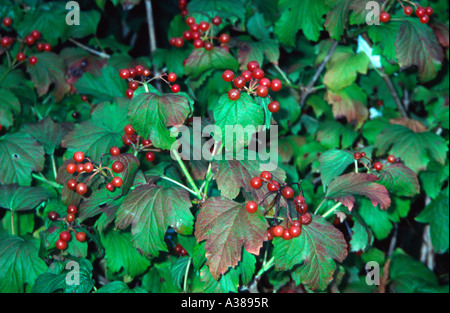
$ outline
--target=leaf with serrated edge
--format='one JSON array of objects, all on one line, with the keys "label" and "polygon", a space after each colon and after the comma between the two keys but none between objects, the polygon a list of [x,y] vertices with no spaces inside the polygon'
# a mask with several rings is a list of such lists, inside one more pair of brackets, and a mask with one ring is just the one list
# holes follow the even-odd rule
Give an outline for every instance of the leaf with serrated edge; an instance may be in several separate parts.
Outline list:
[{"label": "leaf with serrated edge", "polygon": [[4,208],[9,209],[15,212],[20,211],[32,210],[34,208],[40,203],[53,195],[46,189],[42,187],[24,187],[14,184],[12,185],[4,185],[0,186],[0,207]]},{"label": "leaf with serrated edge", "polygon": [[384,167],[379,176],[380,180],[379,183],[385,186],[389,191],[401,196],[405,196],[412,197],[420,192],[420,187],[418,179],[416,174],[410,169],[401,163],[397,163]]}]

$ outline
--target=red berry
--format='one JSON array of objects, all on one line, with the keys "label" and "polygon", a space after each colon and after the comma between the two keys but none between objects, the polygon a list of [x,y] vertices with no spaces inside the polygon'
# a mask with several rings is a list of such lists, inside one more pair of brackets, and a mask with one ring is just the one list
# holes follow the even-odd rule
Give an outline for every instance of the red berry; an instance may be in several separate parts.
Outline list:
[{"label": "red berry", "polygon": [[248,213],[253,213],[257,212],[258,208],[258,207],[257,203],[253,201],[248,201],[246,205],[246,209]]},{"label": "red berry", "polygon": [[257,95],[261,97],[266,97],[268,94],[268,88],[265,86],[260,86],[262,85],[258,86],[257,91]]},{"label": "red berry", "polygon": [[135,68],[138,75],[142,75],[145,69],[144,66],[140,65],[137,65]]},{"label": "red berry", "polygon": [[73,214],[69,214],[66,216],[66,220],[69,222],[73,222],[75,219],[75,215]]},{"label": "red berry", "polygon": [[118,156],[120,154],[120,150],[119,148],[114,146],[115,147],[111,147],[110,150],[109,149],[111,155],[114,156]]},{"label": "red berry", "polygon": [[155,153],[154,153],[150,151],[146,153],[146,157],[145,155],[147,161],[151,162],[155,160]]},{"label": "red berry", "polygon": [[[263,70],[259,68],[257,68],[253,70],[252,75],[255,79],[261,79],[263,78],[265,74]],[[266,87],[268,87],[267,85]]]},{"label": "red berry", "polygon": [[382,170],[383,166],[384,165],[380,162],[375,162],[374,165],[374,169],[378,171]]},{"label": "red berry", "polygon": [[183,38],[186,40],[191,40],[192,38],[192,32],[191,32],[188,30],[187,30],[183,32]]},{"label": "red berry", "polygon": [[182,9],[181,11],[181,15],[184,17],[188,15],[188,11],[186,9]]},{"label": "red berry", "polygon": [[420,18],[421,17],[425,16],[426,15],[426,11],[424,7],[418,7],[416,10],[416,16]]},{"label": "red berry", "polygon": [[270,102],[268,106],[268,109],[271,113],[275,113],[279,111],[280,109],[280,103],[277,101],[274,101]]},{"label": "red berry", "polygon": [[29,35],[25,37],[25,43],[30,46],[34,44],[35,42],[35,38],[30,35]]},{"label": "red berry", "polygon": [[44,49],[44,44],[42,42],[38,42],[36,45],[36,49],[39,51],[45,50]]},{"label": "red berry", "polygon": [[201,38],[201,34],[198,32],[192,32],[192,38],[194,41]]},{"label": "red berry", "polygon": [[389,157],[388,155],[387,161],[390,163],[395,163],[396,161],[396,157],[392,155],[390,155]]},{"label": "red berry", "polygon": [[172,85],[171,89],[173,93],[178,93],[180,90],[180,86],[177,84],[173,84],[175,85]]},{"label": "red berry", "polygon": [[357,160],[361,159],[362,156],[360,152],[355,152],[354,155],[353,154],[355,160]]},{"label": "red berry", "polygon": [[178,244],[174,247],[174,250],[177,254],[181,254],[181,252],[183,248],[180,244]]},{"label": "red berry", "polygon": [[124,128],[124,133],[129,136],[133,135],[135,132],[135,131],[132,125],[131,124],[127,124]]},{"label": "red berry", "polygon": [[180,253],[181,256],[186,256],[188,254],[186,249],[182,248],[181,252]]},{"label": "red berry", "polygon": [[404,13],[405,15],[410,16],[413,12],[413,8],[409,6],[405,6],[407,7],[404,7]]},{"label": "red berry", "polygon": [[41,36],[41,34],[38,30],[34,30],[31,32],[31,36],[36,39],[39,39]]},{"label": "red berry", "polygon": [[137,74],[137,72],[135,68],[129,68],[128,70],[130,74],[129,78],[130,77],[132,78],[135,77]]},{"label": "red berry", "polygon": [[121,187],[123,185],[123,181],[121,177],[114,177],[112,181],[112,184],[116,187]]},{"label": "red berry", "polygon": [[271,173],[267,171],[263,171],[262,173],[261,171],[260,177],[262,180],[267,181],[271,180],[272,176],[272,174]]},{"label": "red berry", "polygon": [[198,39],[194,40],[193,44],[194,48],[197,48],[198,49],[202,47],[203,45],[203,41],[201,39]]},{"label": "red berry", "polygon": [[269,183],[267,187],[270,192],[278,191],[280,187],[278,182],[276,181],[273,181],[269,182]]},{"label": "red berry", "polygon": [[273,238],[274,237],[271,230],[269,229],[267,232],[267,237],[268,241],[271,241]]},{"label": "red berry", "polygon": [[1,45],[6,48],[7,47],[13,43],[13,39],[9,37],[5,36],[6,37],[2,37],[1,40]]},{"label": "red berry", "polygon": [[381,12],[380,16],[380,20],[382,23],[386,23],[390,21],[390,14],[387,12]]},{"label": "red berry", "polygon": [[228,95],[229,99],[235,101],[239,99],[240,97],[240,91],[238,90],[233,88],[228,91]]},{"label": "red berry", "polygon": [[87,188],[86,184],[82,183],[78,183],[76,186],[76,191],[79,195],[83,195],[86,194],[87,190]]},{"label": "red berry", "polygon": [[115,161],[112,165],[112,167],[111,167],[113,172],[117,173],[121,173],[124,169],[124,165],[123,163],[119,161]]},{"label": "red berry", "polygon": [[123,143],[128,146],[131,145],[131,141],[128,137],[127,135],[123,135],[122,138]]},{"label": "red berry", "polygon": [[48,217],[51,221],[55,221],[57,220],[59,216],[57,212],[53,211],[51,211],[50,213],[49,211]]},{"label": "red berry", "polygon": [[258,189],[262,186],[262,182],[261,178],[257,177],[253,177],[250,181],[250,186],[254,189]]},{"label": "red berry", "polygon": [[70,214],[76,214],[78,210],[76,206],[71,204],[72,205],[68,205],[67,209],[67,213]]},{"label": "red berry", "polygon": [[419,18],[419,19],[421,23],[426,24],[429,22],[429,16],[427,15],[425,15]]},{"label": "red berry", "polygon": [[287,186],[282,189],[282,194],[285,199],[291,199],[294,195],[294,191],[291,187]]},{"label": "red berry", "polygon": [[130,89],[127,89],[126,92],[126,97],[130,99],[132,99],[132,98],[134,94],[134,90]]},{"label": "red berry", "polygon": [[82,102],[83,101],[85,102],[88,101],[88,97],[85,95],[81,95]]},{"label": "red berry", "polygon": [[146,139],[142,141],[142,144],[144,147],[152,145],[152,141],[150,139]]},{"label": "red berry", "polygon": [[2,22],[4,23],[2,24],[6,27],[9,27],[12,23],[12,18],[8,17],[5,17]]},{"label": "red berry", "polygon": [[293,239],[294,238],[299,237],[301,233],[301,227],[297,226],[294,226],[294,225],[289,228],[289,233]]},{"label": "red berry", "polygon": [[18,61],[24,61],[26,59],[26,55],[22,52],[18,52],[20,53],[17,53],[16,58]]},{"label": "red berry", "polygon": [[200,30],[199,25],[195,23],[194,23],[190,25],[190,29],[192,32],[196,32]]},{"label": "red berry", "polygon": [[304,196],[298,195],[300,196],[296,196],[294,199],[296,203],[296,204],[300,204],[305,203],[305,199]]},{"label": "red berry", "polygon": [[134,91],[135,90],[139,87],[139,83],[135,81],[130,81],[128,84],[128,88]]},{"label": "red berry", "polygon": [[306,213],[308,210],[308,205],[306,203],[302,203],[300,204],[297,206],[296,206],[298,214],[299,213]]},{"label": "red berry", "polygon": [[223,80],[227,82],[231,82],[233,80],[234,76],[234,72],[230,70],[225,70],[222,75]]},{"label": "red berry", "polygon": [[204,47],[206,51],[211,51],[214,47],[214,45],[210,42],[206,41],[205,43],[204,41]]},{"label": "red berry", "polygon": [[303,225],[307,225],[311,223],[312,219],[312,217],[310,213],[306,213],[302,215],[301,216],[301,221]]},{"label": "red berry", "polygon": [[257,68],[259,68],[259,63],[256,61],[250,61],[247,65],[247,69],[250,71],[252,71],[256,69]]},{"label": "red berry", "polygon": [[80,173],[84,172],[84,164],[83,164],[80,163],[76,165],[76,170],[79,174]]},{"label": "red berry", "polygon": [[221,24],[222,22],[222,20],[220,16],[216,16],[212,19],[212,23],[217,26]]},{"label": "red berry", "polygon": [[78,163],[83,161],[85,158],[85,156],[83,152],[79,151],[80,152],[75,152],[73,156],[74,161]]},{"label": "red berry", "polygon": [[177,75],[174,73],[169,73],[168,76],[168,81],[171,82],[175,82],[177,78]]},{"label": "red berry", "polygon": [[242,72],[241,75],[246,81],[250,81],[252,78],[252,72],[248,70],[246,70]]},{"label": "red berry", "polygon": [[76,169],[76,164],[72,163],[68,163],[70,164],[67,164],[66,169],[67,173],[71,174],[75,173]]},{"label": "red berry", "polygon": [[230,36],[227,34],[222,34],[221,36],[220,34],[219,41],[224,44],[225,44],[229,42],[230,40]]},{"label": "red berry", "polygon": [[236,76],[238,77],[234,78],[233,83],[235,87],[239,89],[239,88],[243,88],[245,86],[246,82],[246,80],[241,76]]},{"label": "red berry", "polygon": [[185,22],[187,22],[185,23],[189,26],[195,23],[195,19],[192,17],[188,17]]},{"label": "red berry", "polygon": [[83,232],[78,232],[76,235],[76,240],[80,242],[84,242],[86,238],[86,234]]},{"label": "red berry", "polygon": [[94,169],[94,167],[92,163],[88,162],[84,164],[84,171],[88,173],[91,173]]},{"label": "red berry", "polygon": [[56,241],[56,245],[55,245],[57,249],[61,250],[65,250],[67,247],[67,242],[59,239],[59,240]]},{"label": "red berry", "polygon": [[34,65],[36,64],[38,60],[37,57],[33,56],[32,55],[29,59],[29,61],[30,65]]},{"label": "red berry", "polygon": [[186,7],[187,3],[187,0],[179,0],[178,3],[179,8],[180,10]]},{"label": "red berry", "polygon": [[77,183],[75,179],[69,179],[67,182],[67,186],[69,190],[75,190],[76,188]]},{"label": "red berry", "polygon": [[302,223],[301,225],[301,221],[297,220],[293,220],[292,222],[292,226],[294,226],[301,227]]},{"label": "red berry", "polygon": [[61,232],[59,236],[60,240],[62,240],[66,242],[70,240],[71,236],[69,232],[68,231],[65,231]]},{"label": "red berry", "polygon": [[184,44],[184,42],[183,38],[179,37],[175,38],[175,40],[174,45],[179,48],[181,48]]},{"label": "red berry", "polygon": [[150,74],[151,73],[149,69],[144,69],[143,73],[142,74],[143,76],[148,77]]},{"label": "red berry", "polygon": [[199,25],[200,30],[205,31],[207,31],[209,28],[209,23],[205,21],[202,21]]},{"label": "red berry", "polygon": [[113,184],[111,183],[107,183],[106,185],[106,189],[111,192],[114,191],[115,188]]},{"label": "red berry", "polygon": [[52,48],[52,47],[49,43],[45,43],[44,46],[44,51],[46,52],[50,52]]},{"label": "red berry", "polygon": [[425,8],[425,11],[428,16],[431,16],[432,15],[434,11],[432,7],[429,6]]},{"label": "red berry", "polygon": [[259,84],[267,87],[270,87],[271,82],[270,79],[266,78],[262,78],[261,80],[260,78]]},{"label": "red berry", "polygon": [[278,79],[273,79],[271,82],[271,83],[270,87],[272,91],[276,92],[280,90],[282,88],[282,84],[280,80]]},{"label": "red berry", "polygon": [[276,226],[272,228],[272,233],[274,237],[280,237],[282,236],[284,232],[284,228],[281,226]]},{"label": "red berry", "polygon": [[130,77],[130,71],[127,69],[122,69],[119,71],[119,75],[122,79],[126,79]]},{"label": "red berry", "polygon": [[282,238],[286,240],[291,240],[292,238],[292,237],[289,230],[287,229],[286,229],[283,231]]}]

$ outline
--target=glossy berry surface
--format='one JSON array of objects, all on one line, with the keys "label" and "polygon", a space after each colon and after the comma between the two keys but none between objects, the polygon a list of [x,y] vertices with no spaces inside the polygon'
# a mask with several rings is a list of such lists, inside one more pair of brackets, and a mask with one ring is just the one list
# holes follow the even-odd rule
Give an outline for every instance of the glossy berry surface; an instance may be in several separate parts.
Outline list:
[{"label": "glossy berry surface", "polygon": [[56,221],[59,217],[58,213],[54,211],[50,211],[52,212],[49,212],[48,217],[51,221]]},{"label": "glossy berry surface", "polygon": [[113,156],[118,156],[120,154],[120,150],[119,148],[114,146],[115,147],[111,147],[110,150],[110,154]]},{"label": "glossy berry surface", "polygon": [[253,177],[250,181],[250,184],[253,189],[259,189],[262,185],[263,182],[261,178],[257,177]]},{"label": "glossy berry surface", "polygon": [[61,231],[59,238],[64,241],[66,241],[66,242],[70,240],[71,236],[71,234],[67,231],[63,231],[62,233]]},{"label": "glossy berry surface", "polygon": [[272,181],[268,183],[267,188],[270,192],[278,191],[280,187],[279,183],[276,181]]},{"label": "glossy berry surface", "polygon": [[124,169],[124,165],[123,163],[119,161],[115,161],[112,165],[111,168],[113,171],[113,172],[117,173],[121,173]]},{"label": "glossy berry surface", "polygon": [[379,171],[383,169],[383,164],[380,162],[375,162],[373,166],[375,170]]},{"label": "glossy berry surface", "polygon": [[76,235],[76,240],[80,242],[84,242],[86,239],[86,234],[83,232],[78,232]]},{"label": "glossy berry surface", "polygon": [[230,70],[225,70],[222,75],[222,79],[227,82],[231,82],[234,78],[234,72]]},{"label": "glossy berry surface", "polygon": [[395,163],[396,161],[396,157],[392,155],[390,155],[389,157],[388,155],[387,161],[390,163]]},{"label": "glossy berry surface", "polygon": [[272,233],[274,237],[280,237],[282,236],[284,232],[284,228],[281,226],[276,226],[272,228]]},{"label": "glossy berry surface", "polygon": [[240,97],[240,91],[236,89],[231,89],[228,91],[228,95],[229,99],[235,101],[239,99]]},{"label": "glossy berry surface", "polygon": [[408,16],[410,16],[413,12],[414,11],[412,7],[408,6],[405,6],[404,9],[404,14]]},{"label": "glossy berry surface", "polygon": [[382,23],[386,23],[390,21],[390,14],[386,12],[381,12],[380,15],[380,20]]},{"label": "glossy berry surface", "polygon": [[76,206],[74,205],[69,205],[67,208],[67,213],[70,214],[76,214],[78,210]]},{"label": "glossy berry surface", "polygon": [[34,65],[36,64],[38,60],[37,57],[33,56],[32,55],[29,59],[29,61],[30,65]]},{"label": "glossy berry surface", "polygon": [[76,191],[79,195],[83,195],[86,194],[87,190],[88,190],[86,184],[82,183],[78,183],[76,186]]},{"label": "glossy berry surface", "polygon": [[248,213],[253,213],[257,212],[258,208],[258,207],[257,203],[253,201],[248,201],[246,205],[246,209]]},{"label": "glossy berry surface", "polygon": [[268,110],[272,113],[277,113],[280,109],[281,107],[279,102],[277,101],[274,101],[270,102],[268,106]]},{"label": "glossy berry surface", "polygon": [[116,187],[121,187],[123,185],[123,181],[121,177],[114,177],[111,183]]},{"label": "glossy berry surface", "polygon": [[282,189],[282,194],[285,199],[291,199],[294,195],[294,191],[291,187],[287,186]]},{"label": "glossy berry surface", "polygon": [[312,217],[310,213],[306,213],[302,215],[301,214],[301,219],[302,225],[309,225],[311,223],[312,219]]},{"label": "glossy berry surface", "polygon": [[78,163],[83,161],[85,158],[85,156],[83,152],[79,151],[80,152],[75,152],[73,156],[74,161]]},{"label": "glossy berry surface", "polygon": [[270,181],[272,178],[272,174],[268,171],[263,171],[262,173],[261,171],[260,178],[265,181]]},{"label": "glossy berry surface", "polygon": [[149,152],[147,152],[145,156],[147,161],[152,162],[155,160],[155,153],[151,152],[150,150]]},{"label": "glossy berry surface", "polygon": [[61,250],[65,250],[67,247],[67,242],[63,240],[59,239],[60,240],[57,240],[55,245],[57,249]]}]

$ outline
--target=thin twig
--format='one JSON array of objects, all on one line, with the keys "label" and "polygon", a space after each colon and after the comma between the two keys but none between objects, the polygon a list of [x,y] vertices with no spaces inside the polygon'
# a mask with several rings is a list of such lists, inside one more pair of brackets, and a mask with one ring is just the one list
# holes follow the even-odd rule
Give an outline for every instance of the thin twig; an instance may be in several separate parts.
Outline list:
[{"label": "thin twig", "polygon": [[188,264],[187,264],[185,273],[183,286],[183,290],[186,294],[187,290],[187,285],[189,269],[192,259],[193,258],[189,257]]},{"label": "thin twig", "polygon": [[[152,5],[151,0],[145,0],[146,10],[147,20],[149,32],[149,38],[150,54],[153,59],[154,52],[156,51],[157,47],[154,23]],[[155,62],[151,62],[153,63],[153,68],[154,76],[158,76],[161,74],[160,73],[155,64]],[[156,81],[157,89],[161,90],[161,84],[159,80]]]},{"label": "thin twig", "polygon": [[403,117],[408,117],[408,115],[396,90],[389,76],[385,73],[379,73],[385,82],[397,106],[398,110],[399,110]]},{"label": "thin twig", "polygon": [[89,47],[71,38],[69,38],[69,42],[70,41],[78,46],[84,50],[85,50],[95,55],[105,59],[109,59],[110,57],[111,56],[106,53],[102,52],[100,52]]}]

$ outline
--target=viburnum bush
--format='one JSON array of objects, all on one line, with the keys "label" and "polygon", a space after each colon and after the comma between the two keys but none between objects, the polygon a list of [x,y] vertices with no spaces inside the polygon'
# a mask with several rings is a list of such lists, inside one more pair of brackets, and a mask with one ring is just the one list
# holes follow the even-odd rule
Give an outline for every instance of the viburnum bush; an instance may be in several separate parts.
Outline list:
[{"label": "viburnum bush", "polygon": [[[449,105],[448,40],[448,1],[364,0],[218,0],[165,1],[113,0],[80,1],[79,23],[67,23],[77,18],[77,10],[65,8],[67,1],[0,1],[0,292],[448,292],[449,205],[448,172]],[[78,265],[78,284],[66,283],[74,264]],[[241,126],[243,130],[227,134],[227,126]]]}]

